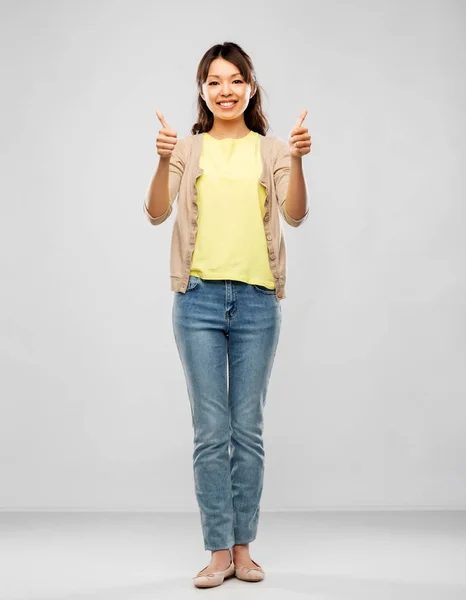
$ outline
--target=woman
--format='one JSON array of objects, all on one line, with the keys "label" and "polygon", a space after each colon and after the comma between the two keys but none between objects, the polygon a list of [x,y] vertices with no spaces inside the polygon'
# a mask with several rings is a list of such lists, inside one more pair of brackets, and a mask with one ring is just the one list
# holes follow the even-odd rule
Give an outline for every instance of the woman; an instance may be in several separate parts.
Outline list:
[{"label": "woman", "polygon": [[263,417],[268,383],[277,347],[281,323],[281,299],[285,298],[286,268],[285,240],[280,225],[280,216],[294,228],[306,221],[309,210],[301,157],[310,152],[311,138],[302,123],[307,113],[303,111],[292,129],[288,143],[267,135],[268,124],[261,107],[261,95],[250,57],[234,42],[212,46],[202,57],[197,70],[198,118],[189,135],[180,140],[158,110],[157,115],[162,125],[157,138],[158,166],[144,202],[144,212],[153,225],[160,225],[170,216],[174,200],[178,195],[178,210],[173,229],[170,264],[171,289],[174,293],[172,318],[175,339],[185,375],[191,410],[194,438],[193,469],[205,549],[211,551],[211,562],[193,578],[195,587],[214,587],[233,575],[245,581],[258,581],[264,579],[264,570],[250,557],[249,544],[256,538],[264,473]]}]

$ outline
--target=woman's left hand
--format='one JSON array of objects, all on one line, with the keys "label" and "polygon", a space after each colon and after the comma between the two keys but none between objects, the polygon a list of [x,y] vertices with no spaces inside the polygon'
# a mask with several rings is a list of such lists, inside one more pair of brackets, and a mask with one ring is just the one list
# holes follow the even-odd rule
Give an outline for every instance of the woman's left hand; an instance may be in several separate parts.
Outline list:
[{"label": "woman's left hand", "polygon": [[308,129],[302,126],[302,124],[307,115],[308,110],[303,110],[295,124],[290,134],[289,142],[290,146],[290,155],[294,158],[299,158],[311,152],[311,137],[308,133]]}]

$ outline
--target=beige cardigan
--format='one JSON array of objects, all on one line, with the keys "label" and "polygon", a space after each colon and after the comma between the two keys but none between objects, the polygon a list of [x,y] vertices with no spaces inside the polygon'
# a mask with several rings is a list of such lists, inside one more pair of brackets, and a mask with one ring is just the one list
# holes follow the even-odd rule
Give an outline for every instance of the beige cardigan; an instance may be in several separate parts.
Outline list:
[{"label": "beige cardigan", "polygon": [[[150,215],[147,209],[147,193],[143,203],[144,213],[152,225],[160,225],[170,216],[175,200],[178,194],[178,209],[172,232],[170,259],[171,290],[185,293],[189,280],[192,255],[194,250],[197,228],[197,217],[198,213],[196,180],[203,172],[199,165],[203,134],[198,133],[179,139],[171,155],[169,170],[169,204],[164,214],[155,218]],[[289,144],[275,136],[260,136],[263,169],[259,182],[266,187],[265,210],[263,221],[271,271],[275,280],[276,295],[278,299],[286,299],[286,247],[284,234],[281,228],[279,213],[290,226],[299,227],[307,218],[310,210],[298,221],[288,215],[285,204],[290,172],[290,161]]]}]

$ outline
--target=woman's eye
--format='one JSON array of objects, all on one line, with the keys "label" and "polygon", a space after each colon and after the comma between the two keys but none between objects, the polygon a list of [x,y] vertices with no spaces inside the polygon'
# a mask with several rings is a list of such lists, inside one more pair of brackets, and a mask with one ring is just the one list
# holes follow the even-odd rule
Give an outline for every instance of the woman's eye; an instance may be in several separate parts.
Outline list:
[{"label": "woman's eye", "polygon": [[[238,83],[242,83],[242,80],[234,80],[233,83],[238,82]],[[209,85],[217,84],[217,83],[215,80],[214,82],[210,82]]]}]

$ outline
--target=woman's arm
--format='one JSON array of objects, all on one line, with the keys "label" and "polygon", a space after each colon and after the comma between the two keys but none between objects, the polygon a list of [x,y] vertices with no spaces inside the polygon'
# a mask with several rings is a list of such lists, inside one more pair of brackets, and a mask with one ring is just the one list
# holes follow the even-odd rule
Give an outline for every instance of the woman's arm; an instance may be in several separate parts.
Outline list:
[{"label": "woman's arm", "polygon": [[148,190],[145,201],[148,215],[152,220],[156,220],[165,215],[169,206],[169,171],[170,157],[159,157],[158,167],[153,177]]},{"label": "woman's arm", "polygon": [[279,148],[274,164],[274,178],[276,191],[280,212],[285,221],[291,226],[296,227],[300,226],[307,219],[309,212],[309,207],[306,186],[302,164],[302,158],[291,158],[288,141],[278,140]]},{"label": "woman's arm", "polygon": [[288,214],[294,220],[299,221],[305,217],[309,211],[307,188],[302,163],[302,157],[290,157],[291,162],[288,188],[286,198],[286,209]]},{"label": "woman's arm", "polygon": [[164,222],[171,214],[174,201],[179,191],[181,180],[184,170],[184,162],[182,156],[182,150],[180,146],[181,139],[178,141],[170,157],[159,157],[159,164],[150,184],[144,200],[143,207],[144,212],[152,225],[158,225]]}]

